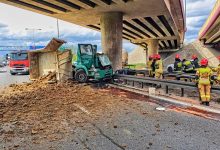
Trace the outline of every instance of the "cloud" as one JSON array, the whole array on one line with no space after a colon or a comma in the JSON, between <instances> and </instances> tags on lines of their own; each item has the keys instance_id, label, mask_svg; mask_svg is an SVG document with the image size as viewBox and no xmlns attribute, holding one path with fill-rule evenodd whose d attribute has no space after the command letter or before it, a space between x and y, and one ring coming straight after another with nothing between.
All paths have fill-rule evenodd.
<instances>
[{"instance_id":1,"label":"cloud","mask_svg":"<svg viewBox=\"0 0 220 150\"><path fill-rule=\"evenodd\" d=\"M1 11L0 16L1 20L0 24L0 45L13 45L22 46L33 45L35 42L35 45L45 45L54 37L58 37L57 30L57 20L53 18L28 11L18 8L3 4L0 3L0 7ZM79 43L89 43L97 45L100 52L101 48L101 33L87 28L66 22L59 19L58 25L59 23L60 38L68 42L67 45L76 45ZM129 51L133 49L134 45L126 41L123 44L124 49L129 50ZM41 31L37 30L33 33L33 30L25 30L25 28L34 29L32 28L39 29L40 27ZM9 11L11 17L8 17ZM22 17L22 22L20 21Z\"/></svg>"},{"instance_id":2,"label":"cloud","mask_svg":"<svg viewBox=\"0 0 220 150\"><path fill-rule=\"evenodd\" d=\"M5 24L1 23L0 23L0 29L5 28L9 27Z\"/></svg>"}]
</instances>

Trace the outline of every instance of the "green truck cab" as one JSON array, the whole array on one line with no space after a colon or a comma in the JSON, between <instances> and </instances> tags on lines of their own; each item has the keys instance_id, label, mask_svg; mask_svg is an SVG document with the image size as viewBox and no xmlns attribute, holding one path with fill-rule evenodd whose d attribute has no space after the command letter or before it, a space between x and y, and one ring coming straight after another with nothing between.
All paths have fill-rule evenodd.
<instances>
[{"instance_id":1,"label":"green truck cab","mask_svg":"<svg viewBox=\"0 0 220 150\"><path fill-rule=\"evenodd\" d=\"M73 64L73 73L75 80L76 80L81 83L85 83L86 82L90 79L96 80L100 81L99 80L111 79L113 75L113 71L110 60L109 59L105 54L101 54L97 53L97 47L96 45L88 44L78 44L77 56L76 60Z\"/></svg>"}]
</instances>

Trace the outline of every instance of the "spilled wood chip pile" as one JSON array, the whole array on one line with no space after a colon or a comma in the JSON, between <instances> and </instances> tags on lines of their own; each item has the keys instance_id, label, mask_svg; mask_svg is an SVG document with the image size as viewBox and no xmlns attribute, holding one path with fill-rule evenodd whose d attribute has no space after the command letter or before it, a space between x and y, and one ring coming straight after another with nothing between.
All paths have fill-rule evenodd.
<instances>
[{"instance_id":1,"label":"spilled wood chip pile","mask_svg":"<svg viewBox=\"0 0 220 150\"><path fill-rule=\"evenodd\" d=\"M51 80L53 75L49 75L31 83L26 83L18 85L14 84L9 87L2 92L0 96L0 137L6 141L15 136L30 136L32 141L32 142L39 143L45 139L53 141L61 139L67 134L71 133L71 130L74 130L74 126L81 123L85 121L82 117L84 112L80 109L81 106L87 110L88 112L92 112L93 118L98 118L100 114L104 113L109 107L113 107L122 99L106 92L100 91L104 89L93 88L89 85L85 84L78 84L72 81L68 81L56 83L51 84L46 81Z\"/></svg>"}]
</instances>

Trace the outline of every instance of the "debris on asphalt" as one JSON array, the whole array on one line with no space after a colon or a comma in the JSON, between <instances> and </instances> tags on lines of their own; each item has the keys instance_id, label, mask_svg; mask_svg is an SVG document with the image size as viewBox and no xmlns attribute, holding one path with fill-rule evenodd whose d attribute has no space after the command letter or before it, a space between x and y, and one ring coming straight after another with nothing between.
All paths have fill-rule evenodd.
<instances>
[{"instance_id":1,"label":"debris on asphalt","mask_svg":"<svg viewBox=\"0 0 220 150\"><path fill-rule=\"evenodd\" d=\"M92 115L94 118L98 118L103 113L108 111L108 107L116 106L118 102L121 102L121 98L98 90L102 89L93 88L87 84L79 84L71 80L55 83L57 82L51 83L47 81L53 81L57 78L55 73L50 73L50 74L41 78L30 83L18 84L14 84L4 90L0 95L0 133L5 136L12 135L27 135L33 138L33 143L40 143L40 140L46 139L50 141L55 141L61 139L72 132L75 129L73 128L78 126L83 127L83 124L87 122L82 116L88 115ZM87 114L83 113L81 109L90 112ZM115 124L113 128L118 128Z\"/></svg>"},{"instance_id":2,"label":"debris on asphalt","mask_svg":"<svg viewBox=\"0 0 220 150\"><path fill-rule=\"evenodd\" d=\"M155 125L156 128L160 128L160 125L158 124Z\"/></svg>"},{"instance_id":3,"label":"debris on asphalt","mask_svg":"<svg viewBox=\"0 0 220 150\"><path fill-rule=\"evenodd\" d=\"M165 107L157 107L156 110L161 111L165 111L166 110Z\"/></svg>"},{"instance_id":4,"label":"debris on asphalt","mask_svg":"<svg viewBox=\"0 0 220 150\"><path fill-rule=\"evenodd\" d=\"M55 74L52 75L45 76L37 80L30 83L18 84L14 84L4 90L0 95L0 138L2 143L10 143L13 149L17 148L24 149L23 145L40 145L46 141L50 143L64 140L65 137L76 136L80 133L89 132L88 135L96 136L101 134L105 137L112 132L112 134L117 135L119 131L125 127L120 124L121 120L116 118L120 117L122 111L126 114L131 114L135 112L135 114L141 114L141 119L147 119L158 118L152 125L154 128L153 133L149 133L150 137L154 137L162 133L164 125L159 123L161 121L160 114L166 113L164 112L152 111L156 108L154 107L166 109L158 104L153 105L152 110L150 111L139 102L147 100L145 97L119 90L110 88L96 88L88 84L79 84L71 80L60 82L48 83L55 78ZM123 130L123 133L132 137L135 130L131 128ZM96 120L103 120L107 122L104 124L106 131ZM135 123L135 118L130 118L124 122L131 122ZM176 121L171 124L176 126L182 124ZM123 148L129 148L128 144L119 145ZM88 131L86 128L91 129L91 125L93 129ZM14 143L17 139L21 142ZM156 145L153 140L152 146ZM146 145L150 148L152 144ZM151 127L146 124L146 128ZM150 103L154 102L148 99Z\"/></svg>"}]
</instances>

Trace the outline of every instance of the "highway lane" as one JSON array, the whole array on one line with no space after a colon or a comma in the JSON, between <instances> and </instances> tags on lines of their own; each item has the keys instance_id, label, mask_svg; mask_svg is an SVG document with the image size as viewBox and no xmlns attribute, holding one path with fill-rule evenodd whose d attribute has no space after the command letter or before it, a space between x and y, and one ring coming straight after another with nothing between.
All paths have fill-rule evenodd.
<instances>
[{"instance_id":1,"label":"highway lane","mask_svg":"<svg viewBox=\"0 0 220 150\"><path fill-rule=\"evenodd\" d=\"M14 84L19 83L27 82L31 81L29 79L29 75L11 75L9 71L9 68L7 67L3 67L5 68L0 68L0 88L3 88L9 86L10 84Z\"/></svg>"},{"instance_id":2,"label":"highway lane","mask_svg":"<svg viewBox=\"0 0 220 150\"><path fill-rule=\"evenodd\" d=\"M160 105L155 104L142 101L138 101L135 99L124 99L115 107L110 107L98 117L94 117L94 112L88 110L86 106L81 105L77 105L76 109L72 112L66 112L66 114L71 113L81 114L82 119L73 118L69 119L65 116L60 124L65 124L65 127L68 128L68 135L64 135L59 129L55 131L53 136L46 136L42 137L39 133L31 134L31 132L27 132L26 134L22 134L23 129L19 125L27 123L21 121L11 122L13 131L17 130L17 125L20 132L12 138L5 134L0 134L0 149L10 149L15 148L18 150L29 149L33 150L46 149L73 150L127 150L148 150L146 149L158 150L219 150L220 144L219 136L220 134L220 121L208 119L185 113L177 112L167 108L165 111L159 111L154 108L160 107ZM61 102L61 107L64 107ZM0 126L0 132L1 130L1 124ZM44 132L44 127L42 131Z\"/></svg>"},{"instance_id":3,"label":"highway lane","mask_svg":"<svg viewBox=\"0 0 220 150\"><path fill-rule=\"evenodd\" d=\"M0 136L0 149L16 149L20 150L27 149L37 150L42 149L81 150L83 149L94 150L144 150L148 149L163 150L175 149L182 150L198 150L196 149L205 150L218 150L220 146L220 142L219 138L220 134L220 125L219 120L209 119L183 112L173 109L172 109L168 103L164 111L159 111L155 109L162 106L154 103L146 98L117 90L111 91L104 89L99 92L109 92L113 102L108 104L110 106L98 109L106 110L97 116L94 110L88 105L84 105L79 102L73 103L65 103L61 100L58 107L51 111L53 113L43 112L39 112L35 109L31 110L29 105L22 105L20 106L29 108L29 112L24 112L31 115L34 115L31 113L43 113L47 116L53 116L56 111L64 112L64 116L60 115L63 120L57 123L65 126L67 134L60 132L59 128L53 132L53 135L41 136L39 132L45 132L47 128L41 128L38 132L34 133L30 130L26 133L27 122L22 121L18 118L9 122L0 123L0 133L3 132ZM13 83L20 83L29 81L29 76L21 75L11 76L9 72L0 73L1 80L0 82L1 88ZM113 105L117 96L123 97L120 101L117 101L117 105ZM70 111L63 109L62 111L58 108L67 108L72 106L74 109ZM80 119L76 117L67 117L72 113L76 115L80 114ZM15 132L14 136L10 136L10 134L5 133L7 130ZM35 103L31 103L31 105L37 105L41 99L37 99ZM35 123L41 125L45 122L38 122ZM55 122L58 120L49 120L48 121ZM105 103L104 98L102 103Z\"/></svg>"}]
</instances>

